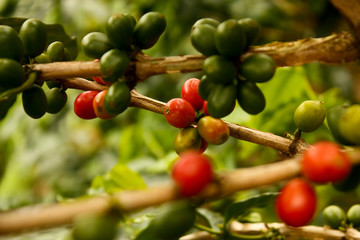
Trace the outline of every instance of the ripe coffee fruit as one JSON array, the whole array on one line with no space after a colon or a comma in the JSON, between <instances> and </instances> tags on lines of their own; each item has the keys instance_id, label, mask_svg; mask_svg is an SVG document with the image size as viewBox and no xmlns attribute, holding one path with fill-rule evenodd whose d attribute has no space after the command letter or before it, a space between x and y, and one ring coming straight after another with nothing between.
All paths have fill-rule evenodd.
<instances>
[{"instance_id":1,"label":"ripe coffee fruit","mask_svg":"<svg viewBox=\"0 0 360 240\"><path fill-rule=\"evenodd\" d=\"M197 126L198 131L200 135L206 142L211 144L218 145L222 144L228 140L230 133L229 129L225 123L220 119L215 118L211 116L204 116L198 121Z\"/></svg>"},{"instance_id":2,"label":"ripe coffee fruit","mask_svg":"<svg viewBox=\"0 0 360 240\"><path fill-rule=\"evenodd\" d=\"M99 92L97 91L86 91L81 93L77 96L77 97L74 102L74 111L77 116L83 119L92 119L97 117L94 110L93 105L93 101L95 97Z\"/></svg>"},{"instance_id":3,"label":"ripe coffee fruit","mask_svg":"<svg viewBox=\"0 0 360 240\"><path fill-rule=\"evenodd\" d=\"M213 178L212 166L210 160L206 156L201 154L197 151L188 151L181 154L179 159L175 163L172 170L172 177L178 186L179 186L181 195L185 197L190 197L200 193L201 189L202 191L206 185L210 183Z\"/></svg>"},{"instance_id":4,"label":"ripe coffee fruit","mask_svg":"<svg viewBox=\"0 0 360 240\"><path fill-rule=\"evenodd\" d=\"M164 108L164 115L168 123L175 127L180 128L184 128L190 126L195 120L195 111L191 104L187 101L183 99L179 98L174 98L167 102Z\"/></svg>"},{"instance_id":5,"label":"ripe coffee fruit","mask_svg":"<svg viewBox=\"0 0 360 240\"><path fill-rule=\"evenodd\" d=\"M104 101L107 93L107 90L103 90L96 95L93 101L93 105L94 111L97 117L98 117L101 119L111 119L115 117L114 115L110 115L110 114L106 112L105 107Z\"/></svg>"},{"instance_id":6,"label":"ripe coffee fruit","mask_svg":"<svg viewBox=\"0 0 360 240\"><path fill-rule=\"evenodd\" d=\"M205 115L205 116L209 116L210 114L208 112L207 108L208 102L206 101L204 101L202 110Z\"/></svg>"},{"instance_id":7,"label":"ripe coffee fruit","mask_svg":"<svg viewBox=\"0 0 360 240\"><path fill-rule=\"evenodd\" d=\"M25 56L33 58L39 55L45 50L46 46L47 37L46 28L45 24L40 21L40 20L32 18L25 20L20 29L19 34L21 40L23 44Z\"/></svg>"},{"instance_id":8,"label":"ripe coffee fruit","mask_svg":"<svg viewBox=\"0 0 360 240\"><path fill-rule=\"evenodd\" d=\"M190 127L184 128L180 130L175 139L174 143L174 147L175 151L179 154L188 150L199 150L201 146L202 142L202 140L196 128L195 128L191 126Z\"/></svg>"},{"instance_id":9,"label":"ripe coffee fruit","mask_svg":"<svg viewBox=\"0 0 360 240\"><path fill-rule=\"evenodd\" d=\"M346 215L343 209L342 210L339 206L333 205L329 205L331 206L328 206L323 210L322 215L325 226L326 225L333 229L338 229L346 220Z\"/></svg>"},{"instance_id":10,"label":"ripe coffee fruit","mask_svg":"<svg viewBox=\"0 0 360 240\"><path fill-rule=\"evenodd\" d=\"M343 113L340 118L338 123L339 131L342 137L349 142L356 145L360 145L360 127L359 129L360 123L360 104L356 104L349 106Z\"/></svg>"},{"instance_id":11,"label":"ripe coffee fruit","mask_svg":"<svg viewBox=\"0 0 360 240\"><path fill-rule=\"evenodd\" d=\"M315 212L316 208L316 204L317 200L315 192L312 186L306 181L300 178L294 178L285 184L281 191L276 200L275 205L276 212L279 218L286 224L293 227L300 227L308 224L311 220Z\"/></svg>"},{"instance_id":12,"label":"ripe coffee fruit","mask_svg":"<svg viewBox=\"0 0 360 240\"><path fill-rule=\"evenodd\" d=\"M317 129L323 122L326 116L326 110L324 106L323 102L314 100L308 100L303 102L299 105L295 111L294 116L294 122L298 129L305 132L311 132Z\"/></svg>"},{"instance_id":13,"label":"ripe coffee fruit","mask_svg":"<svg viewBox=\"0 0 360 240\"><path fill-rule=\"evenodd\" d=\"M18 61L22 58L24 52L22 43L16 31L11 27L4 25L0 25L0 58L9 58Z\"/></svg>"},{"instance_id":14,"label":"ripe coffee fruit","mask_svg":"<svg viewBox=\"0 0 360 240\"><path fill-rule=\"evenodd\" d=\"M276 70L276 64L274 60L269 56L265 54L254 54L245 59L245 60L240 66L240 72L243 77L247 80L253 82L258 82L260 83L269 81L273 76Z\"/></svg>"},{"instance_id":15,"label":"ripe coffee fruit","mask_svg":"<svg viewBox=\"0 0 360 240\"><path fill-rule=\"evenodd\" d=\"M353 165L350 172L346 177L346 178L340 181L333 183L332 186L337 190L343 192L349 192L354 190L359 186L360 182L360 165Z\"/></svg>"},{"instance_id":16,"label":"ripe coffee fruit","mask_svg":"<svg viewBox=\"0 0 360 240\"><path fill-rule=\"evenodd\" d=\"M302 162L302 173L312 181L319 183L336 182L342 180L350 173L351 167L351 163L349 158L346 153L342 152L339 146L332 142L322 141L314 144L304 152Z\"/></svg>"},{"instance_id":17,"label":"ripe coffee fruit","mask_svg":"<svg viewBox=\"0 0 360 240\"><path fill-rule=\"evenodd\" d=\"M47 107L47 100L46 95L42 88L38 85L34 85L29 88L23 91L22 95L23 107L26 114L32 118L36 119L40 118L46 113Z\"/></svg>"},{"instance_id":18,"label":"ripe coffee fruit","mask_svg":"<svg viewBox=\"0 0 360 240\"><path fill-rule=\"evenodd\" d=\"M192 105L195 110L199 110L202 108L203 102L204 100L200 97L198 89L200 82L200 80L196 78L191 78L187 80L186 80L183 85L181 91L181 97L187 101Z\"/></svg>"}]
</instances>

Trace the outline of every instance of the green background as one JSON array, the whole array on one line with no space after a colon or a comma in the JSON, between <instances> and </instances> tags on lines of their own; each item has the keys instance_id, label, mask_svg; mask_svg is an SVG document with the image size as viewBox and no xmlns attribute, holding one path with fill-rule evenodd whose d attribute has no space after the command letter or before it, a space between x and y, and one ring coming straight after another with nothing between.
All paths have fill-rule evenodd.
<instances>
[{"instance_id":1,"label":"green background","mask_svg":"<svg viewBox=\"0 0 360 240\"><path fill-rule=\"evenodd\" d=\"M99 193L120 191L124 189L138 189L168 181L169 166L177 157L173 147L173 142L178 130L168 124L162 115L138 109L130 108L113 120L81 120L73 113L73 101L81 91L69 89L67 106L57 115L47 114L39 120L32 119L23 112L20 96L5 119L0 122L0 169L3 174L0 183L0 210L7 210L33 204L55 202ZM349 29L346 23L328 1L228 0L140 0L136 1L86 0L78 1L6 0L0 3L0 16L5 17L35 17L47 23L61 23L68 35L77 37L78 44L87 33L94 31L104 31L104 24L113 13L126 12L133 14L137 18L149 11L160 11L166 16L167 26L164 34L154 47L143 52L152 57L171 56L185 54L199 54L190 44L190 33L192 25L198 18L209 17L222 21L231 18L237 19L251 17L259 21L262 26L261 37L256 44L262 44L274 41L288 41L309 37L321 37ZM256 116L248 115L237 106L234 112L225 118L226 120L263 131L282 135L294 132L293 112L302 101L310 99L321 99L327 108L342 103L355 103L359 98L355 93L357 82L353 72L359 69L356 64L345 64L337 66L328 66L312 63L303 66L279 68L271 81L259 84L264 93L267 103L265 110ZM253 166L279 160L278 152L265 147L231 138L222 146L209 146L206 152L213 160L217 170ZM171 98L180 97L181 84L188 78L202 76L200 72L154 76L137 85L136 90L145 95L167 103ZM316 187L319 194L319 210L330 204L337 204L346 209L359 200L359 190L344 194L335 190L329 185ZM281 184L271 187L240 192L224 200L210 203L208 209L203 209L209 218L215 221L227 203L267 191L278 191ZM151 216L151 209L129 216L119 232L119 239L129 239L140 229L146 225ZM66 239L69 230L64 227L46 231L7 237L11 239ZM316 132L302 135L309 144L319 140L333 140L325 122ZM273 208L270 204L267 208L259 210L267 221L278 221L273 212ZM92 60L84 55L80 50L76 60ZM322 225L321 215L313 219L313 224Z\"/></svg>"}]
</instances>

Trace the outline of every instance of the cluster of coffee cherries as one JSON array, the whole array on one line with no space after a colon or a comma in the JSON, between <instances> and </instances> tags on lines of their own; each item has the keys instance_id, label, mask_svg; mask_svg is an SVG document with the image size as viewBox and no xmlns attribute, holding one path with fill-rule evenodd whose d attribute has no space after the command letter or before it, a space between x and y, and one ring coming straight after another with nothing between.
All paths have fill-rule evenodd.
<instances>
[{"instance_id":1,"label":"cluster of coffee cherries","mask_svg":"<svg viewBox=\"0 0 360 240\"><path fill-rule=\"evenodd\" d=\"M76 99L74 103L74 112L81 118L86 119L90 119L98 117L102 119L110 119L125 111L129 106L131 98L130 90L136 85L126 74L129 69L131 61L137 54L140 50L151 48L158 40L166 28L166 23L165 16L158 12L147 12L137 22L133 15L125 13L119 13L111 16L106 23L105 28L105 33L101 32L92 32L87 34L82 40L81 44L85 54L100 62L100 66L102 77L95 77L92 79L103 85L109 85L108 89L101 92L89 91L81 93Z\"/></svg>"},{"instance_id":2,"label":"cluster of coffee cherries","mask_svg":"<svg viewBox=\"0 0 360 240\"><path fill-rule=\"evenodd\" d=\"M332 229L338 229L343 230L348 227L359 229L360 225L360 204L354 204L348 209L346 213L345 212L342 208L337 205L330 205L323 209L322 213L322 217L324 224Z\"/></svg>"},{"instance_id":3,"label":"cluster of coffee cherries","mask_svg":"<svg viewBox=\"0 0 360 240\"><path fill-rule=\"evenodd\" d=\"M47 63L55 61L68 61L72 60L71 54L61 41L56 41L47 46L47 33L46 24L36 18L31 18L24 21L21 26L18 33L13 27L5 25L0 25L0 93L14 89L26 84L30 77L31 73L22 66L22 64L35 63ZM50 90L45 93L42 87L43 82L36 81L37 79L36 73L32 73L32 79L22 92L22 101L24 110L28 116L37 119L42 117L46 112L51 113L57 113L63 108L67 100L67 96L64 89L59 85L56 86L48 84ZM9 109L16 100L16 94L9 94L5 100L0 100L0 119L4 117Z\"/></svg>"},{"instance_id":4,"label":"cluster of coffee cherries","mask_svg":"<svg viewBox=\"0 0 360 240\"><path fill-rule=\"evenodd\" d=\"M278 217L289 226L298 227L308 224L312 219L316 211L317 201L316 193L312 184L325 184L329 183L336 184L346 181L351 178L352 166L349 156L335 143L326 141L320 141L309 147L303 154L301 161L301 170L303 177L299 177L289 180L283 187L276 200L275 207Z\"/></svg>"},{"instance_id":5,"label":"cluster of coffee cherries","mask_svg":"<svg viewBox=\"0 0 360 240\"><path fill-rule=\"evenodd\" d=\"M180 189L181 195L187 197L193 196L197 194L208 184L213 180L213 173L211 163L211 159L207 156L203 154L209 144L219 145L224 143L228 140L230 133L229 129L225 122L221 120L208 115L207 108L207 103L200 96L198 90L200 79L195 78L191 78L186 80L182 86L181 93L181 98L174 98L166 103L163 113L168 123L175 127L181 128L175 138L174 144L174 148L179 157L174 164L172 171L172 177Z\"/></svg>"},{"instance_id":6,"label":"cluster of coffee cherries","mask_svg":"<svg viewBox=\"0 0 360 240\"><path fill-rule=\"evenodd\" d=\"M326 117L329 128L335 140L341 144L348 146L359 145L360 143L360 132L358 127L360 124L360 104L354 104L350 105L344 104L337 105L332 107L327 110L324 106L323 102L316 100L306 100L299 105L295 111L294 116L294 122L299 130L305 132L311 132L315 130L323 123Z\"/></svg>"},{"instance_id":7,"label":"cluster of coffee cherries","mask_svg":"<svg viewBox=\"0 0 360 240\"><path fill-rule=\"evenodd\" d=\"M273 76L276 69L276 65L273 59L265 54L253 54L241 62L240 57L258 38L260 34L260 26L257 21L250 18L240 19L241 20L229 19L222 22L209 18L204 18L199 20L193 25L191 33L191 43L198 51L207 57L203 64L203 69L204 75L201 80L199 91L201 97L208 101L208 111L210 115L219 118L226 116L232 112L235 106L237 100L242 109L250 114L259 114L265 107L266 102L264 96L257 84L270 80Z\"/></svg>"},{"instance_id":8,"label":"cluster of coffee cherries","mask_svg":"<svg viewBox=\"0 0 360 240\"><path fill-rule=\"evenodd\" d=\"M198 89L200 82L200 80L196 78L190 78L184 82L181 91L181 98L174 98L167 102L164 108L164 115L168 123L177 128L181 128L175 139L175 151L179 154L184 151L194 149L204 152L208 144L213 144L218 145L222 144L228 140L230 131L225 122L221 120L208 115L206 102L199 96Z\"/></svg>"}]
</instances>

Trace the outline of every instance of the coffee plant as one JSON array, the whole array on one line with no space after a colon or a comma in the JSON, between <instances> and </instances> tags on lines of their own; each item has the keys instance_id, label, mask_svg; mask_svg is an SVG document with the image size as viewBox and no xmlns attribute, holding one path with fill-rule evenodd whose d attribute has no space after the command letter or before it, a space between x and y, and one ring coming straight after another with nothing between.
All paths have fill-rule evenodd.
<instances>
[{"instance_id":1,"label":"coffee plant","mask_svg":"<svg viewBox=\"0 0 360 240\"><path fill-rule=\"evenodd\" d=\"M359 201L360 165L360 99L356 90L359 83L360 34L357 10L360 6L359 1L309 1L239 0L206 2L202 1L128 2L129 6L111 1L102 4L115 8L100 21L101 14L92 16L82 10L84 6L69 7L69 19L65 18L61 1L55 1L52 21L47 21L45 16L33 17L19 11L25 6L19 1L8 0L0 4L0 137L0 235L6 239L70 239L74 240L111 239L158 240L244 239L360 239L360 205ZM69 23L74 15L86 19L80 29Z\"/></svg>"}]
</instances>

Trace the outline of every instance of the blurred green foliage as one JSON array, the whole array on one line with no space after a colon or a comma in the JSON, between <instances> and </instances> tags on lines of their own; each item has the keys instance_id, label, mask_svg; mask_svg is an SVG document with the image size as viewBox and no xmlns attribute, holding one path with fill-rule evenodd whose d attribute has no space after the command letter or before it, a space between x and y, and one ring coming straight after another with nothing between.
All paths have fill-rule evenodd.
<instances>
[{"instance_id":1,"label":"blurred green foliage","mask_svg":"<svg viewBox=\"0 0 360 240\"><path fill-rule=\"evenodd\" d=\"M0 171L3 175L0 181L0 210L6 210L32 204L60 201L106 191L110 192L126 189L144 188L168 180L168 170L177 156L173 148L173 142L178 130L168 124L163 116L143 110L131 108L113 120L80 120L73 112L73 101L80 91L69 89L68 93L69 97L66 108L56 115L46 114L41 120L34 120L24 114L20 98L4 120L0 122ZM302 0L175 0L171 1L159 0L89 0L85 1L61 0L42 1L38 0L5 0L0 3L0 16L35 17L47 23L61 23L68 34L76 37L79 43L83 36L92 31L104 31L104 22L115 12L128 12L138 17L149 11L159 11L166 15L167 29L156 46L144 52L153 57L187 54L198 54L190 42L190 33L192 25L198 18L209 17L222 21L229 18L253 17L262 24L262 35L256 44L261 44L273 41L285 41L308 37L319 37L347 29L343 19L326 0L310 1ZM248 115L237 106L234 112L224 119L252 128L281 135L294 132L293 112L302 101L309 99L320 99L324 101L326 108L342 103L354 101L354 80L347 66L324 66L317 63L312 63L301 67L279 68L271 81L258 85L263 90L267 103L266 110L255 116ZM205 153L213 159L216 169L221 170L252 166L274 161L281 157L275 150L231 138L226 144L219 146L210 146ZM137 90L141 93L164 102L179 96L182 83L190 77L201 77L201 73L153 76L137 86ZM321 194L319 209L331 203L339 204L346 208L358 200L359 190L346 197L329 186L320 186L317 191ZM125 239L134 234L149 221L148 215L137 213L128 218L120 232L120 239ZM209 204L214 211L208 214L215 222L215 209L222 209L232 201L245 198L270 189L257 189L237 193L229 198ZM22 239L65 239L68 232L63 229L27 235ZM319 129L312 133L302 135L309 144L322 139L333 140L325 122ZM265 221L277 221L270 206L263 211ZM80 50L76 60L90 60ZM280 186L274 186L270 190L277 191ZM319 216L313 223L321 223Z\"/></svg>"}]
</instances>

